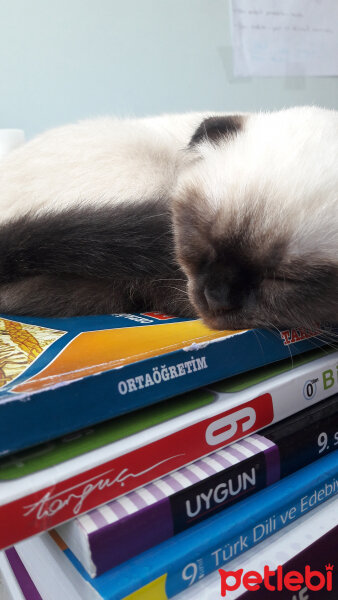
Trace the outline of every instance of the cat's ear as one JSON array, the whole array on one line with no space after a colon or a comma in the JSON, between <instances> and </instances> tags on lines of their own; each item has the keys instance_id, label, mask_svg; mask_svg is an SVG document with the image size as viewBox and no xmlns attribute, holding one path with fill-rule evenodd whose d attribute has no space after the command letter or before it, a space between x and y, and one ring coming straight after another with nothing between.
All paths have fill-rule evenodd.
<instances>
[{"instance_id":1,"label":"cat's ear","mask_svg":"<svg viewBox=\"0 0 338 600\"><path fill-rule=\"evenodd\" d=\"M244 122L244 117L241 115L229 115L225 116L215 116L205 119L199 126L192 137L189 144L189 148L193 148L203 142L208 141L216 144L220 141L234 136L238 134L242 130Z\"/></svg>"}]
</instances>

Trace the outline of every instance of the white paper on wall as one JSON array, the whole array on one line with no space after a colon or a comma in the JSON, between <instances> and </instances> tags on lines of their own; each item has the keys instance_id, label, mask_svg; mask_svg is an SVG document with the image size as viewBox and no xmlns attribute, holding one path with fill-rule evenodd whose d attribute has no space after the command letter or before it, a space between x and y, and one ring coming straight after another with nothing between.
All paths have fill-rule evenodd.
<instances>
[{"instance_id":1,"label":"white paper on wall","mask_svg":"<svg viewBox=\"0 0 338 600\"><path fill-rule=\"evenodd\" d=\"M280 2L273 0L231 0L232 33L233 47L234 74L238 76L338 76L338 0L284 0Z\"/></svg>"}]
</instances>

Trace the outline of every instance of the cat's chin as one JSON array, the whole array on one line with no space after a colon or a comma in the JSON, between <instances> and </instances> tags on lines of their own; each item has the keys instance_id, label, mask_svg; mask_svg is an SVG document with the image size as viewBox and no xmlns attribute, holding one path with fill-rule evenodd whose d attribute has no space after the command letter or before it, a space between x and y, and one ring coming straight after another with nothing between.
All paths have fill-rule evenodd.
<instances>
[{"instance_id":1,"label":"cat's chin","mask_svg":"<svg viewBox=\"0 0 338 600\"><path fill-rule=\"evenodd\" d=\"M262 328L265 326L261 323L259 323L253 319L241 315L239 311L227 311L223 313L219 312L217 314L205 313L206 312L200 313L200 317L206 326L214 330L240 330L256 328Z\"/></svg>"},{"instance_id":2,"label":"cat's chin","mask_svg":"<svg viewBox=\"0 0 338 600\"><path fill-rule=\"evenodd\" d=\"M228 309L213 311L208 310L205 305L201 306L194 303L197 313L207 327L214 330L229 330L234 331L252 329L260 329L281 330L291 328L300 328L308 330L317 330L318 324L308 322L308 323L293 320L289 322L285 322L283 318L278 319L278 315L269 315L265 317L264 311L244 309Z\"/></svg>"},{"instance_id":3,"label":"cat's chin","mask_svg":"<svg viewBox=\"0 0 338 600\"><path fill-rule=\"evenodd\" d=\"M306 323L296 322L294 321L286 323L282 320L278 320L275 318L264 320L253 315L251 316L245 314L244 311L238 310L231 310L229 311L219 311L215 314L203 311L203 313L199 310L199 315L205 325L211 329L216 330L237 331L251 329L266 329L276 331L280 331L292 328L308 331L318 331L318 323L310 322Z\"/></svg>"},{"instance_id":4,"label":"cat's chin","mask_svg":"<svg viewBox=\"0 0 338 600\"><path fill-rule=\"evenodd\" d=\"M300 329L308 331L317 331L320 327L322 331L325 323L332 323L336 321L334 317L336 311L330 307L328 312L320 310L320 306L312 306L296 309L290 298L290 302L285 301L279 303L279 306L274 305L270 306L264 300L260 302L250 302L250 298L243 307L233 308L224 308L212 309L206 301L205 294L198 286L194 287L191 283L188 289L190 301L197 314L206 326L214 330L226 330L267 329L277 331L291 328Z\"/></svg>"}]
</instances>

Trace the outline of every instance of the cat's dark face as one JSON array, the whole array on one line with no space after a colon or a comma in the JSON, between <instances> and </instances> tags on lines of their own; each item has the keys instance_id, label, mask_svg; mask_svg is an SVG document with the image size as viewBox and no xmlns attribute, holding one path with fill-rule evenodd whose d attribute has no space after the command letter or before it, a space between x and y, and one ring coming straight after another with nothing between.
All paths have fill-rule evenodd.
<instances>
[{"instance_id":1,"label":"cat's dark face","mask_svg":"<svg viewBox=\"0 0 338 600\"><path fill-rule=\"evenodd\" d=\"M337 266L316 259L315 252L306 256L288 256L288 240L283 234L259 239L255 237L253 220L247 215L239 228L237 223L222 229L223 214L215 215L215 220L207 222L206 215L199 215L195 205L194 211L182 204L176 207L176 239L178 260L188 277L188 285L189 297L197 312L212 329L235 329L249 327L289 326L313 328L328 321L333 322L337 321L338 270Z\"/></svg>"},{"instance_id":2,"label":"cat's dark face","mask_svg":"<svg viewBox=\"0 0 338 600\"><path fill-rule=\"evenodd\" d=\"M245 118L244 117L210 119L199 128L192 140L192 150L196 152L194 163L179 183L173 205L177 259L188 277L188 291L190 299L197 312L210 327L218 329L237 329L249 327L282 327L286 326L312 328L324 323L337 321L338 273L338 242L329 218L323 214L311 197L311 188L300 181L296 163L287 182L278 167L278 163L272 159L269 173L269 163L261 165L275 151L274 146L261 152L261 158L253 156L252 164L248 164L249 155L244 152L246 144L230 147L232 137L245 136ZM197 153L194 146L202 142L201 157ZM203 137L207 134L209 142L203 148ZM329 236L327 242L322 241L325 233ZM257 154L261 150L257 143ZM327 210L333 210L329 203ZM291 196L294 191L294 202Z\"/></svg>"}]
</instances>

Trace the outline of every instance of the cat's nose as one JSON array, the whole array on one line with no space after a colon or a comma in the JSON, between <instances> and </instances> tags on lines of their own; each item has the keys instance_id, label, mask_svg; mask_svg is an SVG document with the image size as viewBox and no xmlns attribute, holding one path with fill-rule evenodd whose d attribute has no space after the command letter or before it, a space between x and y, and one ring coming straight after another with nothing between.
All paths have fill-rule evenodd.
<instances>
[{"instance_id":1,"label":"cat's nose","mask_svg":"<svg viewBox=\"0 0 338 600\"><path fill-rule=\"evenodd\" d=\"M205 286L204 291L204 295L207 302L208 306L211 311L224 310L230 310L234 308L239 308L237 301L235 304L232 298L230 298L230 286L223 284L223 285L216 287Z\"/></svg>"}]
</instances>

